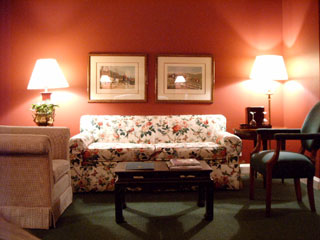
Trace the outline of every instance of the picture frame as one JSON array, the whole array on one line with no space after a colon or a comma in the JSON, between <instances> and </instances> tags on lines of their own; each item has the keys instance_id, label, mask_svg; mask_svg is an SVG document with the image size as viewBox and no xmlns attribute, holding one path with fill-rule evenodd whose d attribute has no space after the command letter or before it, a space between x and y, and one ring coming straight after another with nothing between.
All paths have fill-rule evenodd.
<instances>
[{"instance_id":1,"label":"picture frame","mask_svg":"<svg viewBox=\"0 0 320 240\"><path fill-rule=\"evenodd\" d=\"M214 61L212 55L158 55L156 61L156 81L155 85L156 97L156 102L171 103L213 103L214 77Z\"/></svg>"},{"instance_id":2,"label":"picture frame","mask_svg":"<svg viewBox=\"0 0 320 240\"><path fill-rule=\"evenodd\" d=\"M88 87L89 102L147 102L147 86L148 82L147 77L147 54L120 54L98 53L89 53Z\"/></svg>"}]
</instances>

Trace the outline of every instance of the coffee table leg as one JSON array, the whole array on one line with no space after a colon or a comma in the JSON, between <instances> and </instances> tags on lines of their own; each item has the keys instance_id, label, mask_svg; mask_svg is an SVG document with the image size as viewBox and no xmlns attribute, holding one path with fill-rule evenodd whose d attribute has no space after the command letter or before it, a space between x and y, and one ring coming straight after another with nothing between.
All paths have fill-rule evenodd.
<instances>
[{"instance_id":1,"label":"coffee table leg","mask_svg":"<svg viewBox=\"0 0 320 240\"><path fill-rule=\"evenodd\" d=\"M205 188L203 184L199 184L198 195L198 204L197 202L198 207L204 207L205 203Z\"/></svg>"},{"instance_id":2,"label":"coffee table leg","mask_svg":"<svg viewBox=\"0 0 320 240\"><path fill-rule=\"evenodd\" d=\"M124 199L122 195L124 195L123 190L123 189L120 185L116 184L115 185L115 211L116 223L121 223L125 222L123 215L122 208L123 210L123 201Z\"/></svg>"},{"instance_id":3,"label":"coffee table leg","mask_svg":"<svg viewBox=\"0 0 320 240\"><path fill-rule=\"evenodd\" d=\"M125 195L126 188L123 188L121 192L122 202L122 209L124 209L128 206L126 206Z\"/></svg>"},{"instance_id":4,"label":"coffee table leg","mask_svg":"<svg viewBox=\"0 0 320 240\"><path fill-rule=\"evenodd\" d=\"M213 202L214 198L214 186L212 182L207 184L206 185L206 209L205 220L210 221L214 220L213 219L213 212L214 206Z\"/></svg>"}]
</instances>

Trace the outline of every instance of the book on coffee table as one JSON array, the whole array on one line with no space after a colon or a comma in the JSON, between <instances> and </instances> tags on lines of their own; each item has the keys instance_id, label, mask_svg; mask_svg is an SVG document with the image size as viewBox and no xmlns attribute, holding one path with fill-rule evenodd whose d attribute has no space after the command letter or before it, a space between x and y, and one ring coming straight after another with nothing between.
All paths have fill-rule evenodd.
<instances>
[{"instance_id":1,"label":"book on coffee table","mask_svg":"<svg viewBox=\"0 0 320 240\"><path fill-rule=\"evenodd\" d=\"M126 170L154 170L154 163L152 162L130 162L126 164Z\"/></svg>"}]
</instances>

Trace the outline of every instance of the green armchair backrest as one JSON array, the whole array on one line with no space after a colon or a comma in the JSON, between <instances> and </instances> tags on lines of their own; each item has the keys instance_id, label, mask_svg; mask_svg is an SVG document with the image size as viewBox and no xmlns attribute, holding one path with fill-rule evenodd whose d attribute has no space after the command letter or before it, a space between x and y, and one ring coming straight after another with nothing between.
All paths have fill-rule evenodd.
<instances>
[{"instance_id":1,"label":"green armchair backrest","mask_svg":"<svg viewBox=\"0 0 320 240\"><path fill-rule=\"evenodd\" d=\"M310 134L311 133L319 133L320 131L320 102L318 102L311 110L308 114L304 121L302 128L301 127L301 132L304 133ZM311 140L304 140L302 141L302 145L306 150L311 151L317 149L319 149L320 145L320 140L318 139L313 139Z\"/></svg>"}]
</instances>

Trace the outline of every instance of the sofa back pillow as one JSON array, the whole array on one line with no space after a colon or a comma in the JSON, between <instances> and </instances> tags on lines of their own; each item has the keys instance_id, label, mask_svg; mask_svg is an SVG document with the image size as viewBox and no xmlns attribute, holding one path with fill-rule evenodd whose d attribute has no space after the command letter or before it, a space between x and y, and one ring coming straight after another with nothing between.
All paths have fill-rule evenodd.
<instances>
[{"instance_id":1,"label":"sofa back pillow","mask_svg":"<svg viewBox=\"0 0 320 240\"><path fill-rule=\"evenodd\" d=\"M222 115L215 114L217 115L178 115L158 116L154 119L154 123L156 131L156 135L155 139L156 143L162 142L165 143L172 143L195 142L215 142L217 138L217 133L221 131L226 131L226 118Z\"/></svg>"},{"instance_id":2,"label":"sofa back pillow","mask_svg":"<svg viewBox=\"0 0 320 240\"><path fill-rule=\"evenodd\" d=\"M94 137L95 142L108 142L131 143L154 143L154 130L152 129L152 125L145 116L132 116L110 115L83 115L80 120L80 132L87 132Z\"/></svg>"},{"instance_id":3,"label":"sofa back pillow","mask_svg":"<svg viewBox=\"0 0 320 240\"><path fill-rule=\"evenodd\" d=\"M95 142L108 142L131 143L160 143L158 142L169 143L196 142L215 142L217 138L217 132L226 131L226 119L223 115L217 114L213 114L211 115L159 115L139 116L135 115L131 116L109 115L85 115L80 118L80 131L88 133L94 137Z\"/></svg>"}]
</instances>

